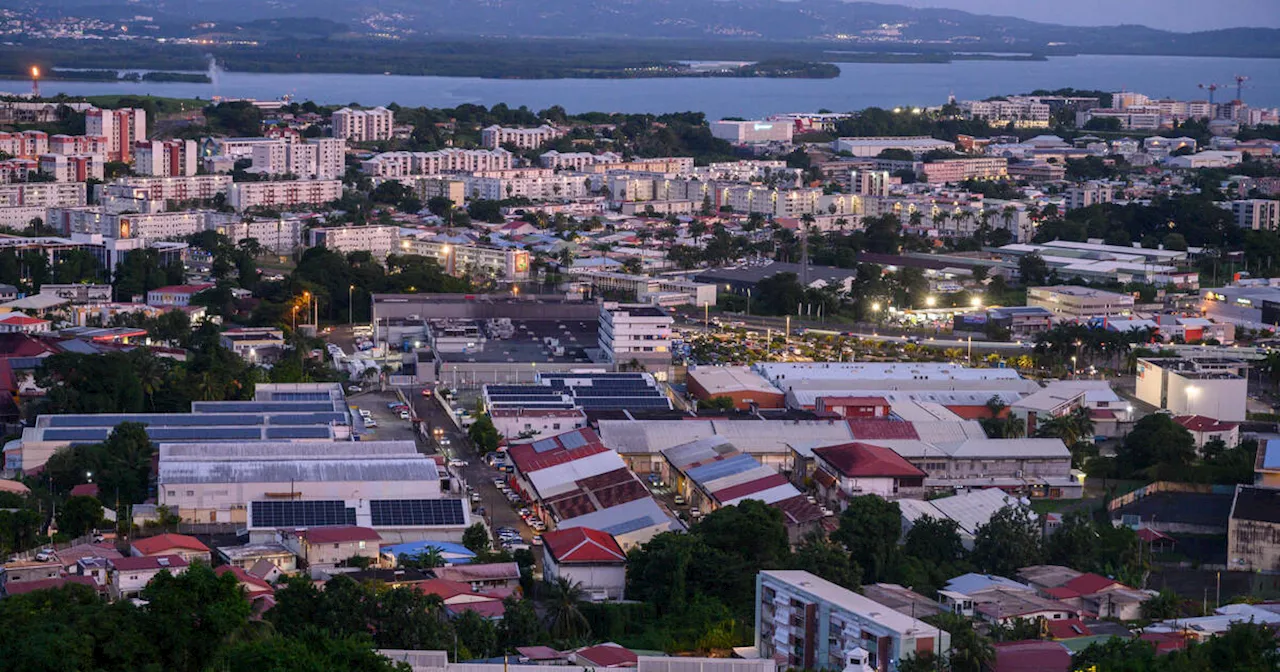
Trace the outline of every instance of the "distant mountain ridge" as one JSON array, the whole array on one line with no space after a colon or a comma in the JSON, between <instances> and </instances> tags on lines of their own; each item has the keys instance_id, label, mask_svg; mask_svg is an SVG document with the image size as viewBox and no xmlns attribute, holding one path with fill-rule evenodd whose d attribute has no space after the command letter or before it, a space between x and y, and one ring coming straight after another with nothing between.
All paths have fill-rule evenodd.
<instances>
[{"instance_id":1,"label":"distant mountain ridge","mask_svg":"<svg viewBox=\"0 0 1280 672\"><path fill-rule=\"evenodd\" d=\"M958 51L971 50L1039 53L1101 53L1280 57L1280 29L1241 28L1180 34L1141 26L1075 27L951 10L835 0L605 0L233 0L0 0L0 7L31 10L44 15L71 15L126 20L138 15L150 16L167 33L193 32L197 22L217 22L217 32L235 31L240 24L266 19L319 16L344 25L355 33L391 33L399 36L450 37L481 36L518 38L539 37L678 39L739 39L830 42L834 47L862 50L914 49L924 51Z\"/></svg>"}]
</instances>

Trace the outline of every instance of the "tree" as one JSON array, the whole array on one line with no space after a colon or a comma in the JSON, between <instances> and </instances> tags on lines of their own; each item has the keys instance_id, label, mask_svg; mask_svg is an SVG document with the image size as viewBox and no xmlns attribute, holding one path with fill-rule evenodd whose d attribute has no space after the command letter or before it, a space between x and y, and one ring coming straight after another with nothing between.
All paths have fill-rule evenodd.
<instances>
[{"instance_id":1,"label":"tree","mask_svg":"<svg viewBox=\"0 0 1280 672\"><path fill-rule=\"evenodd\" d=\"M861 583L881 582L887 577L894 560L898 553L897 542L901 532L901 510L896 502L889 502L874 494L851 498L847 509L841 514L838 529L830 535L832 540L842 544L849 550L851 562L862 569Z\"/></svg>"},{"instance_id":2,"label":"tree","mask_svg":"<svg viewBox=\"0 0 1280 672\"><path fill-rule=\"evenodd\" d=\"M461 645L465 650L465 659L488 658L498 651L498 630L493 622L474 611L466 610L454 621L454 627Z\"/></svg>"},{"instance_id":3,"label":"tree","mask_svg":"<svg viewBox=\"0 0 1280 672\"><path fill-rule=\"evenodd\" d=\"M580 606L586 596L581 584L561 576L548 584L547 593L544 603L547 611L548 628L553 637L574 641L588 637L592 628L580 610Z\"/></svg>"},{"instance_id":4,"label":"tree","mask_svg":"<svg viewBox=\"0 0 1280 672\"><path fill-rule=\"evenodd\" d=\"M489 550L491 545L491 539L488 530L483 523L477 522L467 528L464 532L462 539L462 543L466 548L474 553L480 553Z\"/></svg>"},{"instance_id":5,"label":"tree","mask_svg":"<svg viewBox=\"0 0 1280 672\"><path fill-rule=\"evenodd\" d=\"M498 642L503 653L511 653L519 646L527 646L539 644L545 640L546 633L531 602L509 596L503 600L504 610L503 618L498 628Z\"/></svg>"},{"instance_id":6,"label":"tree","mask_svg":"<svg viewBox=\"0 0 1280 672\"><path fill-rule=\"evenodd\" d=\"M1039 285L1043 285L1047 280L1049 273L1048 265L1038 253L1033 253L1022 256L1019 260L1018 265L1019 271L1023 284L1027 286Z\"/></svg>"},{"instance_id":7,"label":"tree","mask_svg":"<svg viewBox=\"0 0 1280 672\"><path fill-rule=\"evenodd\" d=\"M418 553L412 555L406 554L399 556L397 565L412 569L432 569L446 565L441 549L434 546L428 546ZM365 556L356 556L366 561L366 566L371 559Z\"/></svg>"},{"instance_id":8,"label":"tree","mask_svg":"<svg viewBox=\"0 0 1280 672\"><path fill-rule=\"evenodd\" d=\"M164 570L151 580L140 596L148 603L142 619L166 669L196 672L204 669L208 662L229 637L245 628L248 623L251 610L234 575L230 574L216 575L208 565L196 562L177 577Z\"/></svg>"},{"instance_id":9,"label":"tree","mask_svg":"<svg viewBox=\"0 0 1280 672\"><path fill-rule=\"evenodd\" d=\"M1138 421L1117 450L1116 461L1117 472L1126 477L1177 480L1195 460L1195 450L1194 439L1188 430L1174 422L1171 416L1163 414L1151 414Z\"/></svg>"},{"instance_id":10,"label":"tree","mask_svg":"<svg viewBox=\"0 0 1280 672\"><path fill-rule=\"evenodd\" d=\"M486 415L480 415L468 430L468 436L480 454L486 454L497 450L501 437L491 419Z\"/></svg>"},{"instance_id":11,"label":"tree","mask_svg":"<svg viewBox=\"0 0 1280 672\"><path fill-rule=\"evenodd\" d=\"M904 539L903 550L906 554L932 564L943 565L955 562L963 557L965 552L959 533L959 526L955 521L948 519L935 519L930 516L925 515L915 521Z\"/></svg>"},{"instance_id":12,"label":"tree","mask_svg":"<svg viewBox=\"0 0 1280 672\"><path fill-rule=\"evenodd\" d=\"M979 527L976 533L972 558L980 569L986 573L1012 577L1018 568L1039 563L1042 557L1041 532L1027 510L1019 506L1006 506L995 513L987 523Z\"/></svg>"},{"instance_id":13,"label":"tree","mask_svg":"<svg viewBox=\"0 0 1280 672\"><path fill-rule=\"evenodd\" d=\"M209 669L235 669L258 670L265 672L327 672L331 670L344 670L352 672L408 672L409 666L405 663L396 663L376 652L368 635L351 635L333 637L317 629L309 629L298 637L272 637L237 643L226 648Z\"/></svg>"},{"instance_id":14,"label":"tree","mask_svg":"<svg viewBox=\"0 0 1280 672\"><path fill-rule=\"evenodd\" d=\"M923 619L948 632L951 636L951 649L948 658L950 672L981 672L989 667L995 660L995 650L990 640L977 632L969 619L959 615L948 613L942 613Z\"/></svg>"},{"instance_id":15,"label":"tree","mask_svg":"<svg viewBox=\"0 0 1280 672\"><path fill-rule=\"evenodd\" d=\"M839 545L829 541L816 533L808 536L791 557L789 567L793 569L807 571L843 587L854 590L859 588L862 569L850 561L848 553Z\"/></svg>"},{"instance_id":16,"label":"tree","mask_svg":"<svg viewBox=\"0 0 1280 672\"><path fill-rule=\"evenodd\" d=\"M97 528L101 523L103 516L103 508L96 498L85 496L71 497L58 508L56 518L59 532L73 538L78 537Z\"/></svg>"}]
</instances>

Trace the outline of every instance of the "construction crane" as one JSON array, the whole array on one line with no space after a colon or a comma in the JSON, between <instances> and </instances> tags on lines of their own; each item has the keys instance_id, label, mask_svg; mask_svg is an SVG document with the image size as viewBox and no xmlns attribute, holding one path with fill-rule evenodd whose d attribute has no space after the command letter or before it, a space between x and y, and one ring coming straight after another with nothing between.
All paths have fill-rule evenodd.
<instances>
[{"instance_id":1,"label":"construction crane","mask_svg":"<svg viewBox=\"0 0 1280 672\"><path fill-rule=\"evenodd\" d=\"M1244 87L1244 83L1249 80L1248 76L1235 75L1234 79L1236 83L1236 89L1237 93L1236 98L1237 101L1242 101L1242 90Z\"/></svg>"},{"instance_id":2,"label":"construction crane","mask_svg":"<svg viewBox=\"0 0 1280 672\"><path fill-rule=\"evenodd\" d=\"M1198 88L1209 91L1209 101L1211 105L1214 103L1215 93L1221 87L1215 83L1210 84L1199 84Z\"/></svg>"}]
</instances>

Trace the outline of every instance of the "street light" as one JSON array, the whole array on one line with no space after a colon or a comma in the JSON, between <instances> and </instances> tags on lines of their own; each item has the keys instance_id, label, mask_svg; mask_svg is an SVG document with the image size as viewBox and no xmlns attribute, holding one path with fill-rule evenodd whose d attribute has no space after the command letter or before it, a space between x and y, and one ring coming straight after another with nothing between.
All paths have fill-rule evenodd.
<instances>
[{"instance_id":1,"label":"street light","mask_svg":"<svg viewBox=\"0 0 1280 672\"><path fill-rule=\"evenodd\" d=\"M348 302L349 306L349 323L353 325L354 324L353 315L353 296L354 284L349 284L349 298Z\"/></svg>"},{"instance_id":2,"label":"street light","mask_svg":"<svg viewBox=\"0 0 1280 672\"><path fill-rule=\"evenodd\" d=\"M982 307L982 301L980 297L974 297L971 302L972 307L976 309Z\"/></svg>"},{"instance_id":3,"label":"street light","mask_svg":"<svg viewBox=\"0 0 1280 672\"><path fill-rule=\"evenodd\" d=\"M873 302L871 306L872 311L878 313L881 309L881 304L878 302Z\"/></svg>"},{"instance_id":4,"label":"street light","mask_svg":"<svg viewBox=\"0 0 1280 672\"><path fill-rule=\"evenodd\" d=\"M927 307L932 308L936 305L937 301L935 296L931 296L926 297L925 303Z\"/></svg>"}]
</instances>

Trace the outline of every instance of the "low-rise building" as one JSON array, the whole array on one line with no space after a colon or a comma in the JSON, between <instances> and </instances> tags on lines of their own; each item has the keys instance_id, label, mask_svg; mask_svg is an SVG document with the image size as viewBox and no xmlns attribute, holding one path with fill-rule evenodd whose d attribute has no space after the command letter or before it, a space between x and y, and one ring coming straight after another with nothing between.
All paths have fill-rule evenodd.
<instances>
[{"instance_id":1,"label":"low-rise building","mask_svg":"<svg viewBox=\"0 0 1280 672\"><path fill-rule=\"evenodd\" d=\"M926 473L890 449L862 442L855 442L812 449L815 462L814 480L820 496L833 508L844 510L852 497L873 494L889 499L900 497L918 497L923 495Z\"/></svg>"},{"instance_id":2,"label":"low-rise building","mask_svg":"<svg viewBox=\"0 0 1280 672\"><path fill-rule=\"evenodd\" d=\"M1275 231L1280 229L1280 200L1258 199L1233 200L1229 204L1236 221L1236 225L1241 228L1258 231Z\"/></svg>"},{"instance_id":3,"label":"low-rise building","mask_svg":"<svg viewBox=\"0 0 1280 672\"><path fill-rule=\"evenodd\" d=\"M1200 415L1226 422L1243 422L1246 418L1247 380L1242 374L1248 367L1243 361L1225 358L1213 359L1186 359L1175 357L1138 358L1135 396L1141 401L1169 411L1176 415Z\"/></svg>"},{"instance_id":4,"label":"low-rise building","mask_svg":"<svg viewBox=\"0 0 1280 672\"><path fill-rule=\"evenodd\" d=\"M491 125L481 130L481 146L490 149L495 149L509 144L521 149L535 149L565 135L567 131L545 124L534 128L524 128L504 127L497 125Z\"/></svg>"},{"instance_id":5,"label":"low-rise building","mask_svg":"<svg viewBox=\"0 0 1280 672\"><path fill-rule=\"evenodd\" d=\"M393 252L399 251L400 247L399 227L388 225L371 225L365 226L316 227L309 230L308 246L315 247L322 246L344 255L357 251L369 252L375 259L382 260Z\"/></svg>"},{"instance_id":6,"label":"low-rise building","mask_svg":"<svg viewBox=\"0 0 1280 672\"><path fill-rule=\"evenodd\" d=\"M591 600L624 600L626 556L618 544L610 534L597 530L579 527L546 532L543 536L543 555L544 579L550 583L563 578L580 585Z\"/></svg>"},{"instance_id":7,"label":"low-rise building","mask_svg":"<svg viewBox=\"0 0 1280 672\"><path fill-rule=\"evenodd\" d=\"M184 307L191 305L191 299L196 295L215 286L210 283L202 284L178 285L167 286L149 290L147 294L147 304L151 306Z\"/></svg>"},{"instance_id":8,"label":"low-rise building","mask_svg":"<svg viewBox=\"0 0 1280 672\"><path fill-rule=\"evenodd\" d=\"M785 407L785 394L747 366L699 366L690 368L687 375L687 386L691 397L699 401L709 401L719 397L732 399L734 408L745 411L752 408L775 409Z\"/></svg>"},{"instance_id":9,"label":"low-rise building","mask_svg":"<svg viewBox=\"0 0 1280 672\"><path fill-rule=\"evenodd\" d=\"M671 362L671 333L673 318L664 310L656 306L610 303L601 304L599 320L599 342L604 356L616 367L626 367L636 362L654 372L656 377L664 378Z\"/></svg>"},{"instance_id":10,"label":"low-rise building","mask_svg":"<svg viewBox=\"0 0 1280 672\"><path fill-rule=\"evenodd\" d=\"M189 563L197 560L211 565L211 554L209 548L196 538L186 535L167 533L151 537L134 540L130 547L130 555L134 557L145 557L175 555L181 557Z\"/></svg>"},{"instance_id":11,"label":"low-rise building","mask_svg":"<svg viewBox=\"0 0 1280 672\"><path fill-rule=\"evenodd\" d=\"M1243 485L1237 485L1228 524L1227 568L1232 571L1242 571L1272 573L1280 571L1280 489Z\"/></svg>"},{"instance_id":12,"label":"low-rise building","mask_svg":"<svg viewBox=\"0 0 1280 672\"><path fill-rule=\"evenodd\" d=\"M1134 296L1127 294L1070 285L1060 285L1049 287L1030 287L1027 291L1027 305L1044 309L1053 313L1057 322L1084 322L1094 318L1105 318L1131 315L1134 307Z\"/></svg>"},{"instance_id":13,"label":"low-rise building","mask_svg":"<svg viewBox=\"0 0 1280 672\"><path fill-rule=\"evenodd\" d=\"M375 564L379 557L379 545L382 539L377 531L369 528L354 526L326 526L292 530L279 530L278 542L292 552L308 566L331 567L355 558L367 558Z\"/></svg>"},{"instance_id":14,"label":"low-rise building","mask_svg":"<svg viewBox=\"0 0 1280 672\"><path fill-rule=\"evenodd\" d=\"M587 418L585 412L580 409L556 409L513 408L509 409L490 409L489 416L500 435L510 440L515 440L535 437L541 435L553 435L587 426Z\"/></svg>"},{"instance_id":15,"label":"low-rise building","mask_svg":"<svg viewBox=\"0 0 1280 672\"><path fill-rule=\"evenodd\" d=\"M1225 422L1212 418L1199 415L1182 415L1174 417L1174 421L1189 431L1195 440L1196 449L1201 452L1207 443L1221 440L1227 449L1236 447L1240 441L1240 422Z\"/></svg>"},{"instance_id":16,"label":"low-rise building","mask_svg":"<svg viewBox=\"0 0 1280 672\"><path fill-rule=\"evenodd\" d=\"M763 121L749 121L722 120L709 123L712 136L736 144L760 144L772 142L778 142L787 143L791 142L794 128L792 124Z\"/></svg>"},{"instance_id":17,"label":"low-rise building","mask_svg":"<svg viewBox=\"0 0 1280 672\"><path fill-rule=\"evenodd\" d=\"M138 596L154 577L162 572L168 572L173 575L183 574L190 564L179 555L162 555L158 556L129 557L110 560L110 582L108 590L113 599L121 599Z\"/></svg>"}]
</instances>

